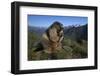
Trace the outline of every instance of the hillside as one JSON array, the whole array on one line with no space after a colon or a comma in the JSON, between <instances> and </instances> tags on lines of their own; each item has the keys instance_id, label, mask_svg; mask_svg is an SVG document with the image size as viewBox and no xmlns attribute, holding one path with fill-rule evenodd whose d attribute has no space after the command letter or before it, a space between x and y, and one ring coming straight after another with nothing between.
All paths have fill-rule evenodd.
<instances>
[{"instance_id":1,"label":"hillside","mask_svg":"<svg viewBox=\"0 0 100 76\"><path fill-rule=\"evenodd\" d=\"M88 56L87 52L88 54L87 43L88 45L87 40L87 26L89 25L85 24L87 25L76 26L72 26L64 27L64 39L62 45L63 43L63 48L65 48L61 50L56 53L55 55L57 55L57 59L70 59L87 58ZM44 33L47 28L42 27L44 28L37 27L29 26L28 27L28 60L48 60L48 54L44 53L38 53L37 55L35 51L34 53L34 49L37 48L33 45L35 44L41 39L41 35Z\"/></svg>"},{"instance_id":2,"label":"hillside","mask_svg":"<svg viewBox=\"0 0 100 76\"><path fill-rule=\"evenodd\" d=\"M38 34L36 35L40 36L45 32L46 28L42 27L40 27L28 26L28 32L32 32Z\"/></svg>"},{"instance_id":3,"label":"hillside","mask_svg":"<svg viewBox=\"0 0 100 76\"><path fill-rule=\"evenodd\" d=\"M77 27L73 26L68 27L64 27L64 33L65 37L75 40L87 40L87 23L86 25L78 26ZM38 27L28 26L28 31L31 32L35 33L40 36L44 33L47 28L43 27Z\"/></svg>"},{"instance_id":4,"label":"hillside","mask_svg":"<svg viewBox=\"0 0 100 76\"><path fill-rule=\"evenodd\" d=\"M64 29L64 33L65 37L75 40L87 40L87 24L85 25L80 26L74 27L76 26L66 27Z\"/></svg>"}]
</instances>

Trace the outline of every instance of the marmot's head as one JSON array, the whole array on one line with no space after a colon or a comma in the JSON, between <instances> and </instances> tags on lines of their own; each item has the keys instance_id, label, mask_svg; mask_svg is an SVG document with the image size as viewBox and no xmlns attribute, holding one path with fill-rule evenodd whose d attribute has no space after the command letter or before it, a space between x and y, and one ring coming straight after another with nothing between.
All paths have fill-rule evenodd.
<instances>
[{"instance_id":1,"label":"marmot's head","mask_svg":"<svg viewBox=\"0 0 100 76\"><path fill-rule=\"evenodd\" d=\"M59 32L62 30L63 30L63 24L61 24L61 23L57 21L53 23L50 27L51 28L56 28L58 33Z\"/></svg>"},{"instance_id":2,"label":"marmot's head","mask_svg":"<svg viewBox=\"0 0 100 76\"><path fill-rule=\"evenodd\" d=\"M63 34L63 24L61 24L61 23L56 21L56 22L53 23L46 31L48 37L51 42L59 42L60 40L60 42L64 39L61 37L65 36Z\"/></svg>"}]
</instances>

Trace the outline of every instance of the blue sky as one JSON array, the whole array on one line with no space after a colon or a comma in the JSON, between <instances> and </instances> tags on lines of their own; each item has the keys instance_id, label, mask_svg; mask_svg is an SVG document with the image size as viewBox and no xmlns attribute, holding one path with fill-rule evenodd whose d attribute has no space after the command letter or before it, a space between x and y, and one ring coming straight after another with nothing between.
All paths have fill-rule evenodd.
<instances>
[{"instance_id":1,"label":"blue sky","mask_svg":"<svg viewBox=\"0 0 100 76\"><path fill-rule=\"evenodd\" d=\"M57 16L43 15L28 15L28 24L29 26L42 27L49 27L53 22L57 21L62 23L64 27L65 26L76 25L76 24L80 25L84 25L84 24L88 23L88 18L86 17L72 16Z\"/></svg>"}]
</instances>

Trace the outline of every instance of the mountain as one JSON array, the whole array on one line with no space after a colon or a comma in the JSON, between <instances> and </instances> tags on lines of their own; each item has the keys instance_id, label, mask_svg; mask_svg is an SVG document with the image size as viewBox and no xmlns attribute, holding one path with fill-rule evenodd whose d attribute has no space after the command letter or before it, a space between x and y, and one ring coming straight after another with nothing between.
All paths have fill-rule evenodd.
<instances>
[{"instance_id":1,"label":"mountain","mask_svg":"<svg viewBox=\"0 0 100 76\"><path fill-rule=\"evenodd\" d=\"M64 29L64 33L65 37L76 40L87 40L87 30L88 32L87 27L88 25L86 23L85 25L74 27L76 26L65 27Z\"/></svg>"},{"instance_id":2,"label":"mountain","mask_svg":"<svg viewBox=\"0 0 100 76\"><path fill-rule=\"evenodd\" d=\"M75 25L64 27L64 36L71 39L78 41L79 40L86 40L87 42L87 30L88 32L87 27L88 25L86 23L85 25L77 26L73 26ZM39 36L40 36L44 33L47 28L43 27L40 27L28 26L28 31L31 32L32 32L38 35Z\"/></svg>"},{"instance_id":3,"label":"mountain","mask_svg":"<svg viewBox=\"0 0 100 76\"><path fill-rule=\"evenodd\" d=\"M44 27L38 27L32 26L28 26L28 31L31 32L32 32L38 35L39 36L40 36L45 32L46 28Z\"/></svg>"}]
</instances>

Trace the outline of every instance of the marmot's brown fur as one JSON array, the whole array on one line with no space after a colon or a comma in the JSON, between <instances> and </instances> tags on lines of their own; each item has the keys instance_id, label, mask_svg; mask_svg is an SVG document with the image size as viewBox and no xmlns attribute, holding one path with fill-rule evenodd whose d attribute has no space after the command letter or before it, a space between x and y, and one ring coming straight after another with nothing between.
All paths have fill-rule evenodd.
<instances>
[{"instance_id":1,"label":"marmot's brown fur","mask_svg":"<svg viewBox=\"0 0 100 76\"><path fill-rule=\"evenodd\" d=\"M49 53L53 53L57 51L58 50L62 49L62 41L64 36L63 31L63 25L62 24L58 22L54 22L46 31L42 36L41 42L43 46L45 52Z\"/></svg>"}]
</instances>

